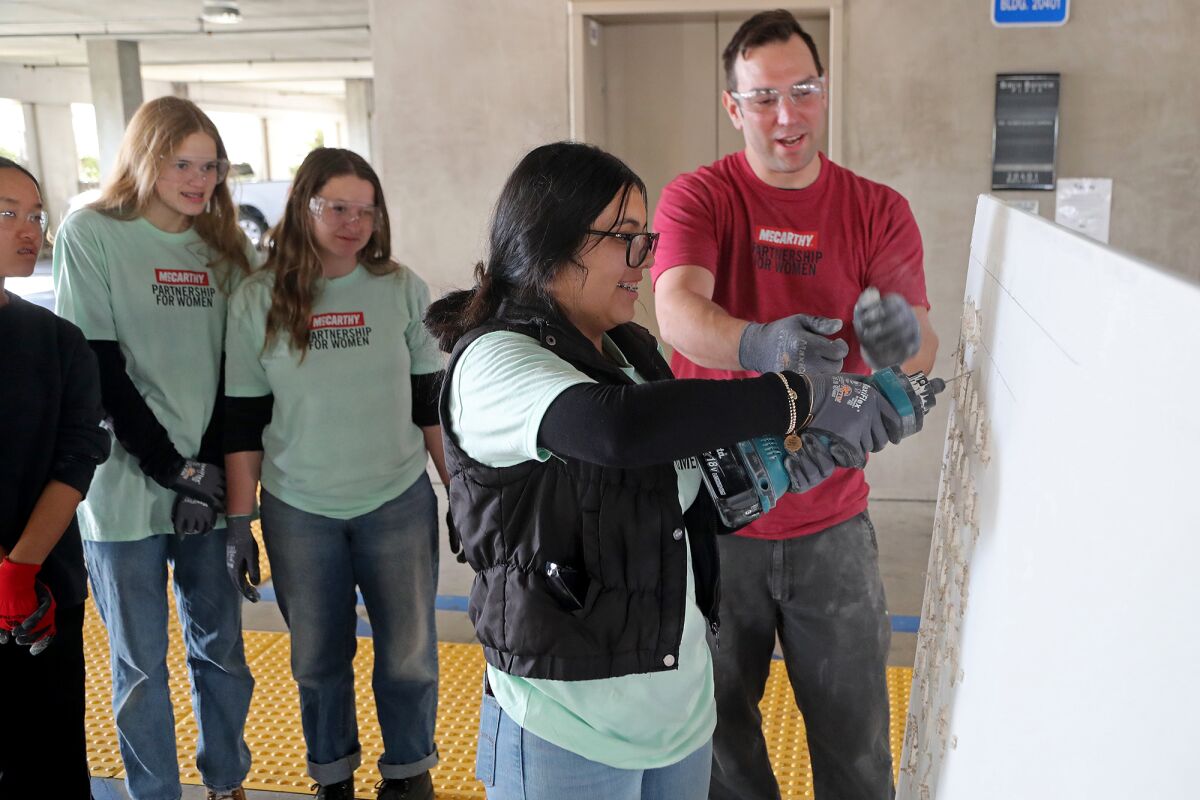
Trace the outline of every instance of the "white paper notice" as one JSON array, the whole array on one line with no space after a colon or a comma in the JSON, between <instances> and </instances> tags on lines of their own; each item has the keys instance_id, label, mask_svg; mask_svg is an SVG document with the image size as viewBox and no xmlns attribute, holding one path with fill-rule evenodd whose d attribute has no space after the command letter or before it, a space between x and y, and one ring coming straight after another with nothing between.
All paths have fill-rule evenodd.
<instances>
[{"instance_id":1,"label":"white paper notice","mask_svg":"<svg viewBox=\"0 0 1200 800\"><path fill-rule=\"evenodd\" d=\"M1057 181L1055 222L1084 234L1101 242L1108 243L1111 210L1112 188L1112 178L1062 178Z\"/></svg>"}]
</instances>

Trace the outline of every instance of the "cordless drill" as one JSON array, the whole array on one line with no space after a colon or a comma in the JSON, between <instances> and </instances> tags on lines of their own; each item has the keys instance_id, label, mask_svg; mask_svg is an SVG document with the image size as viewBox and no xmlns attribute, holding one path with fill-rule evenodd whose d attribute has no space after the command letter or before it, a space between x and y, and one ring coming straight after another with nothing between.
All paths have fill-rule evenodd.
<instances>
[{"instance_id":1,"label":"cordless drill","mask_svg":"<svg viewBox=\"0 0 1200 800\"><path fill-rule=\"evenodd\" d=\"M788 490L790 479L784 464L785 451L782 436L765 436L741 442L731 447L719 447L699 455L702 479L714 501L723 524L732 529L743 527L772 509ZM898 367L893 366L878 371L861 379L874 388L895 408L902 422L902 439L922 430L924 417L935 404L936 395L944 390L946 382L936 378L929 379L921 371L908 376ZM830 443L827 437L819 436L822 445L828 447Z\"/></svg>"}]
</instances>

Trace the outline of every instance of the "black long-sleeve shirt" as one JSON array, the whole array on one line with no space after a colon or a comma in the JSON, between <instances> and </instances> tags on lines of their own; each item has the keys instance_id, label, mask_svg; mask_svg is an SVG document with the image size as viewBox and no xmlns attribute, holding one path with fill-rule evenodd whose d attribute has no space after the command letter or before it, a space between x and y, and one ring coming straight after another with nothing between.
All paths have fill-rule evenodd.
<instances>
[{"instance_id":1,"label":"black long-sleeve shirt","mask_svg":"<svg viewBox=\"0 0 1200 800\"><path fill-rule=\"evenodd\" d=\"M9 552L19 539L39 498L50 480L58 480L86 495L97 465L108 457L111 434L100 426L103 415L96 359L78 327L8 292L8 303L0 308L0 544ZM38 577L48 585L58 604L64 608L82 603L86 596L86 575L77 523L74 518L44 563Z\"/></svg>"}]
</instances>

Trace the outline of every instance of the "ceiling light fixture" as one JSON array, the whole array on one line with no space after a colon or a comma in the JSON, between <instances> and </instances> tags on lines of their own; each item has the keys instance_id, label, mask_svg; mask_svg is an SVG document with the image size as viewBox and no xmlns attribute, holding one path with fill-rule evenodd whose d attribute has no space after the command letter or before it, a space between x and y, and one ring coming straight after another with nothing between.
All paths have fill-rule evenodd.
<instances>
[{"instance_id":1,"label":"ceiling light fixture","mask_svg":"<svg viewBox=\"0 0 1200 800\"><path fill-rule=\"evenodd\" d=\"M242 18L237 0L204 0L202 8L201 18L204 22L218 24L236 24L241 22Z\"/></svg>"}]
</instances>

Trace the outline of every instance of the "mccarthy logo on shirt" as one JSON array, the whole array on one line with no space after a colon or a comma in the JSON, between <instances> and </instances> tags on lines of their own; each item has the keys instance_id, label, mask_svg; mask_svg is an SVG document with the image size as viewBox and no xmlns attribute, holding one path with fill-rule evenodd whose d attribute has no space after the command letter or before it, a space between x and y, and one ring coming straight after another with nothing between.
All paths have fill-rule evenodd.
<instances>
[{"instance_id":1,"label":"mccarthy logo on shirt","mask_svg":"<svg viewBox=\"0 0 1200 800\"><path fill-rule=\"evenodd\" d=\"M344 328L363 327L365 323L365 316L363 312L349 312L347 313L325 313L312 316L310 322L310 330L329 328Z\"/></svg>"},{"instance_id":2,"label":"mccarthy logo on shirt","mask_svg":"<svg viewBox=\"0 0 1200 800\"><path fill-rule=\"evenodd\" d=\"M192 270L155 268L155 282L152 286L156 304L160 306L183 307L212 307L216 289L210 286L210 278L207 272Z\"/></svg>"},{"instance_id":3,"label":"mccarthy logo on shirt","mask_svg":"<svg viewBox=\"0 0 1200 800\"><path fill-rule=\"evenodd\" d=\"M313 350L338 349L369 346L371 329L365 322L365 312L327 312L313 315L310 319L309 348Z\"/></svg>"},{"instance_id":4,"label":"mccarthy logo on shirt","mask_svg":"<svg viewBox=\"0 0 1200 800\"><path fill-rule=\"evenodd\" d=\"M804 232L787 229L756 226L754 240L758 244L802 250L814 250L817 246L817 232Z\"/></svg>"},{"instance_id":5,"label":"mccarthy logo on shirt","mask_svg":"<svg viewBox=\"0 0 1200 800\"><path fill-rule=\"evenodd\" d=\"M187 270L165 269L155 269L156 283L168 285L203 286L209 286L209 275L205 272Z\"/></svg>"},{"instance_id":6,"label":"mccarthy logo on shirt","mask_svg":"<svg viewBox=\"0 0 1200 800\"><path fill-rule=\"evenodd\" d=\"M818 249L818 233L814 231L800 231L773 226L757 225L752 228L752 258L757 269L792 276L816 276L818 265L824 253Z\"/></svg>"}]
</instances>

